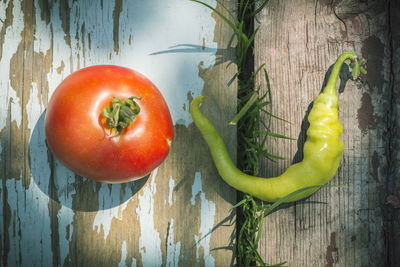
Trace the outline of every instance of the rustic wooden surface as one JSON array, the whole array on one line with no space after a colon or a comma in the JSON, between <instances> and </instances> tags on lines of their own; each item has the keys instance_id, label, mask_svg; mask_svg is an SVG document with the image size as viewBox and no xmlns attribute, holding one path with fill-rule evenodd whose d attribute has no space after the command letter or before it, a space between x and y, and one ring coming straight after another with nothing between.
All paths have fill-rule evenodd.
<instances>
[{"instance_id":1,"label":"rustic wooden surface","mask_svg":"<svg viewBox=\"0 0 400 267\"><path fill-rule=\"evenodd\" d=\"M200 93L206 96L204 111L218 127L229 147L231 155L235 155L235 129L225 126L236 110L233 56L232 32L216 15L200 5L181 0L126 1L20 0L2 0L0 4L0 121L1 215L0 228L1 266L226 266L234 262L235 216L229 209L236 201L236 193L218 177L202 140L191 121L188 111L189 100ZM400 28L400 1L314 0L271 0L256 20L260 30L256 39L255 66L265 63L271 80L274 113L291 123L273 120L273 131L297 138L299 142L271 139L267 145L271 152L289 158L285 161L263 161L261 176L278 176L294 161L301 160L301 149L307 126L305 119L310 105L323 86L325 75L339 54L352 49L367 59L368 74L359 81L348 81L340 94L340 119L344 128L342 139L346 145L339 172L330 184L348 186L344 188L324 188L306 200L284 206L265 219L259 251L264 259L271 264L286 261L292 266L397 266L400 261L400 146L398 135L400 128ZM140 181L117 185L100 184L87 180L68 171L48 152L45 142L43 122L47 101L56 87L68 74L85 66L104 63L122 65L138 70L155 82L164 95L170 107L175 127L175 140L170 154L164 163L148 177ZM224 6L235 9L235 1L225 1Z\"/></svg>"},{"instance_id":2,"label":"rustic wooden surface","mask_svg":"<svg viewBox=\"0 0 400 267\"><path fill-rule=\"evenodd\" d=\"M233 262L235 251L233 244L235 214L230 212L231 205L236 203L236 192L227 186L218 178L201 137L191 122L188 106L192 97L202 94L207 97L206 113L217 125L230 149L231 155L235 155L236 140L235 127L224 127L236 110L236 85L230 82L235 73L234 50L227 48L233 32L210 10L193 2L178 0L129 1L121 0L106 1L102 0L85 1L63 0L2 0L0 4L0 121L1 216L0 227L1 266L221 266ZM164 95L171 110L175 128L175 139L170 153L165 162L148 177L136 182L112 185L97 183L78 176L66 169L53 157L46 147L43 124L47 101L58 84L70 73L83 67L96 64L114 64L126 66L143 73L154 82ZM235 4L226 0L225 6L234 11Z\"/></svg>"},{"instance_id":3,"label":"rustic wooden surface","mask_svg":"<svg viewBox=\"0 0 400 267\"><path fill-rule=\"evenodd\" d=\"M366 58L368 74L359 81L349 81L339 95L340 111L340 120L344 128L342 139L345 145L344 154L338 173L330 184L337 185L346 185L346 188L325 188L304 201L285 206L265 219L259 252L268 263L287 261L289 266L400 266L399 187L399 127L400 31L399 26L400 10L399 1L311 0L289 0L285 1L271 0L257 19L260 30L256 41L255 66L265 63L270 77L273 96L273 112L291 123L273 120L272 130L300 140L298 141L270 140L267 145L272 152L290 160L275 162L264 160L261 174L267 177L279 175L294 161L301 160L301 149L307 124L304 120L311 103L321 90L328 69L342 52L351 50Z\"/></svg>"}]
</instances>

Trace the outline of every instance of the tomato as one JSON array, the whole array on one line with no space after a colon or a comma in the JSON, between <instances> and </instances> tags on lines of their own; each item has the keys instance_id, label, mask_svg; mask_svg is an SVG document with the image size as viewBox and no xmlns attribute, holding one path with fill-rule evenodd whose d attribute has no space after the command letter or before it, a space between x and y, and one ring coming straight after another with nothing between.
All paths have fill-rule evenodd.
<instances>
[{"instance_id":1,"label":"tomato","mask_svg":"<svg viewBox=\"0 0 400 267\"><path fill-rule=\"evenodd\" d=\"M174 133L170 112L164 98L154 84L144 76L130 69L118 66L108 65L99 65L82 69L71 74L57 87L48 104L45 119L45 132L48 146L56 158L64 165L77 174L90 179L103 182L116 183L126 182L144 177L161 164L168 154ZM121 104L128 103L124 99L134 99L140 109L134 120L129 122L126 128L110 126L103 110L113 108L113 101L115 97L122 99Z\"/></svg>"}]
</instances>

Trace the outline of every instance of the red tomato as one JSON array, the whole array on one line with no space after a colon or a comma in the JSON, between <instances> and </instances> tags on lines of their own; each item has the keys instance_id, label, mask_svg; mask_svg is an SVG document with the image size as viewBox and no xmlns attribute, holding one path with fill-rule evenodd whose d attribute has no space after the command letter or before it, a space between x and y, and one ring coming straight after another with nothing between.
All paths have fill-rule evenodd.
<instances>
[{"instance_id":1,"label":"red tomato","mask_svg":"<svg viewBox=\"0 0 400 267\"><path fill-rule=\"evenodd\" d=\"M70 75L57 87L48 104L45 120L45 132L48 146L59 161L74 172L84 177L103 182L117 183L131 181L145 176L162 163L169 151L174 134L170 112L164 99L159 91L152 82L142 75L132 70L123 67L108 65L100 65L84 68ZM135 120L131 123L118 134L113 133L102 115L102 109L111 106L113 97L128 98L133 96L141 98L135 101L141 109Z\"/></svg>"}]
</instances>

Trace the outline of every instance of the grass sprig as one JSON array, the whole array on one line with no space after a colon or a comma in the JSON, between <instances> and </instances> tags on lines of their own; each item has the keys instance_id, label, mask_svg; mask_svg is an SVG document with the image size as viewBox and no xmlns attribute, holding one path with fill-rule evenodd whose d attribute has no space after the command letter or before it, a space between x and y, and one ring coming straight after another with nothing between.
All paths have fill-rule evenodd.
<instances>
[{"instance_id":1,"label":"grass sprig","mask_svg":"<svg viewBox=\"0 0 400 267\"><path fill-rule=\"evenodd\" d=\"M272 97L270 83L267 71L264 64L255 70L253 62L254 52L254 41L259 28L254 28L254 18L267 4L269 0L238 0L237 17L226 7L219 3L222 8L228 13L228 17L222 14L219 10L200 0L189 0L200 4L210 9L232 28L237 41L236 52L238 88L238 113L230 123L237 125L238 137L238 167L244 172L253 175L258 173L260 160L263 156L273 159L285 159L271 153L264 147L268 137L276 138L293 139L270 131L271 119L277 119L285 121L272 113ZM237 242L238 266L284 266L285 262L272 265L267 265L258 252L258 243L260 239L264 217L287 199L284 198L271 205L259 204L251 195L239 193L242 199L232 208L238 208L238 233ZM261 86L256 86L256 79L262 71L266 85L264 93ZM268 115L267 123L261 119L261 112Z\"/></svg>"}]
</instances>

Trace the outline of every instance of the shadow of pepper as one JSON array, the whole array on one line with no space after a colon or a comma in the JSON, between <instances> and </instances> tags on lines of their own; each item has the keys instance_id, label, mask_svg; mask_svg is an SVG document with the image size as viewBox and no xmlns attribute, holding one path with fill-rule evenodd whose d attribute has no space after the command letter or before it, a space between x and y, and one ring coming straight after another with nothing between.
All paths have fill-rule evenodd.
<instances>
[{"instance_id":1,"label":"shadow of pepper","mask_svg":"<svg viewBox=\"0 0 400 267\"><path fill-rule=\"evenodd\" d=\"M43 111L33 130L29 144L29 163L32 179L40 190L51 199L62 205L77 211L96 211L109 209L118 206L127 201L141 189L148 179L149 175L139 180L120 184L111 184L96 182L82 177L74 173L62 165L52 154L48 148L46 142L44 127L45 112Z\"/></svg>"},{"instance_id":2,"label":"shadow of pepper","mask_svg":"<svg viewBox=\"0 0 400 267\"><path fill-rule=\"evenodd\" d=\"M297 163L303 160L303 152L304 144L306 140L307 136L306 134L310 124L308 120L309 115L314 103L314 101L309 104L305 116L302 121L301 130L297 139L297 147L298 149L293 158L292 164ZM343 94L347 81L352 78L352 75L347 64L343 64L339 74L340 82L338 92ZM332 64L326 73L320 93L323 91L328 81L330 75L333 68L334 64Z\"/></svg>"}]
</instances>

